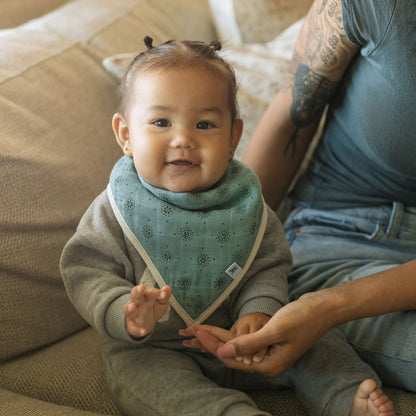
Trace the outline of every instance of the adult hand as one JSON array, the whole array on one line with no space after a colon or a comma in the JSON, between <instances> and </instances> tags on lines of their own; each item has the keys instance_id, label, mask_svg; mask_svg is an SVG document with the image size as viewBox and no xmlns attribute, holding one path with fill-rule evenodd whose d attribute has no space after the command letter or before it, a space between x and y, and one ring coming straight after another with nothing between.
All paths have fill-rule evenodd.
<instances>
[{"instance_id":1,"label":"adult hand","mask_svg":"<svg viewBox=\"0 0 416 416\"><path fill-rule=\"evenodd\" d=\"M273 375L271 370L273 366L271 362L272 353L267 353L259 363L255 353L249 364L242 355L238 355L234 349L232 354L224 356L218 352L223 348L228 346L227 342L231 340L239 342L239 340L249 339L258 333L254 333L240 336L234 338L231 332L222 328L208 325L196 325L180 331L180 334L186 336L194 336L194 339L184 341L183 344L188 347L195 348L211 353L216 356L228 367L234 369L246 371L255 371L270 375ZM253 347L252 351L257 350ZM270 350L272 352L273 346Z\"/></svg>"},{"instance_id":2,"label":"adult hand","mask_svg":"<svg viewBox=\"0 0 416 416\"><path fill-rule=\"evenodd\" d=\"M288 368L323 335L333 326L331 318L328 314L324 298L317 293L305 295L298 300L288 304L278 311L263 328L254 333L240 336L233 338L230 332L220 328L206 325L199 325L193 326L187 330L187 335L193 335L197 338L187 342L187 345L196 348L200 347L216 356L230 368L243 370L260 372L270 376L276 376ZM265 347L269 347L268 352L261 362L254 359L252 364L246 364L238 358L248 356Z\"/></svg>"},{"instance_id":3,"label":"adult hand","mask_svg":"<svg viewBox=\"0 0 416 416\"><path fill-rule=\"evenodd\" d=\"M265 326L271 317L262 313L248 313L237 320L232 327L230 331L233 337L234 338L242 335L254 333L260 329ZM246 364L250 364L254 361L259 363L264 357L267 352L267 348L263 346L260 350L256 351L252 354L242 357L236 357L237 360L242 361Z\"/></svg>"}]
</instances>

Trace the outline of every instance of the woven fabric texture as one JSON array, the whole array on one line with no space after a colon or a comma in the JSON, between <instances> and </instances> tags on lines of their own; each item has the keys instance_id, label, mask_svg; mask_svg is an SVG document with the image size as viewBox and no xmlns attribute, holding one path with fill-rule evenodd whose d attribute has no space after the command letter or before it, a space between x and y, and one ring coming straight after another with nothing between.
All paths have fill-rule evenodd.
<instances>
[{"instance_id":1,"label":"woven fabric texture","mask_svg":"<svg viewBox=\"0 0 416 416\"><path fill-rule=\"evenodd\" d=\"M69 0L22 0L16 1L0 0L0 29L14 27L49 12L67 2Z\"/></svg>"},{"instance_id":2,"label":"woven fabric texture","mask_svg":"<svg viewBox=\"0 0 416 416\"><path fill-rule=\"evenodd\" d=\"M99 413L113 415L119 414L106 388L98 352L100 346L106 339L94 329L88 328L58 343L25 356L20 357L0 365L0 388L22 395L20 398L27 397L44 402L48 402L81 410L93 410Z\"/></svg>"},{"instance_id":3,"label":"woven fabric texture","mask_svg":"<svg viewBox=\"0 0 416 416\"><path fill-rule=\"evenodd\" d=\"M46 345L83 328L86 324L68 301L59 272L59 259L63 246L73 233L81 216L91 202L105 187L112 167L121 154L111 130L111 118L116 109L116 82L104 69L101 62L104 57L122 51L136 51L144 48L142 38L151 32L156 41L165 41L173 36L206 40L212 40L214 36L210 20L205 18L209 12L207 3L184 0L163 0L163 8L158 0L121 0L116 3L110 0L79 0L69 2L51 13L17 28L0 32L0 178L0 225L1 254L0 258L1 306L0 359L7 359Z\"/></svg>"},{"instance_id":4,"label":"woven fabric texture","mask_svg":"<svg viewBox=\"0 0 416 416\"><path fill-rule=\"evenodd\" d=\"M305 16L312 4L313 0L243 0L209 0L213 16L217 31L221 39L228 42L234 46L242 44L253 43L260 43L269 42L298 20Z\"/></svg>"}]
</instances>

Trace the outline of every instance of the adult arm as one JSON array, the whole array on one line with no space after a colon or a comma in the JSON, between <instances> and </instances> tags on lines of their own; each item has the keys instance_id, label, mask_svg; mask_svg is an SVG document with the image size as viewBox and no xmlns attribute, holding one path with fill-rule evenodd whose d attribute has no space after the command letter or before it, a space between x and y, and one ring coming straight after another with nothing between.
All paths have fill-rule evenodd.
<instances>
[{"instance_id":1,"label":"adult arm","mask_svg":"<svg viewBox=\"0 0 416 416\"><path fill-rule=\"evenodd\" d=\"M277 94L263 116L251 139L243 156L243 161L255 170L261 181L264 197L271 207L276 209L283 198L299 167L313 137L325 107L330 100L358 48L348 41L343 28L342 17L341 0L316 0L307 15L296 44L290 71L284 86Z\"/></svg>"},{"instance_id":2,"label":"adult arm","mask_svg":"<svg viewBox=\"0 0 416 416\"><path fill-rule=\"evenodd\" d=\"M337 325L357 319L398 311L416 310L416 259L402 265L338 286L325 289L304 295L296 301L290 303L279 310L262 329L253 334L233 338L226 332L218 328L207 326L192 327L192 332L197 338L196 342L206 350L214 354L231 368L261 372L271 376L277 375L289 367L326 332ZM249 355L265 346L270 346L268 355L264 358L262 362L249 365L234 358Z\"/></svg>"},{"instance_id":3,"label":"adult arm","mask_svg":"<svg viewBox=\"0 0 416 416\"><path fill-rule=\"evenodd\" d=\"M310 142L326 102L330 99L355 53L359 50L347 40L342 25L341 0L316 0L307 17L296 46L291 72L283 90L279 92L262 119L243 158L259 174L266 200L275 208L284 196ZM205 349L217 355L230 367L258 371L271 375L278 374L291 365L319 338L333 327L352 320L396 311L416 309L416 260L397 267L344 285L304 295L300 299L281 308L263 328L254 334L231 339L230 334L213 327L194 327L193 331ZM270 346L268 356L260 363L248 366L231 357L248 355L263 346Z\"/></svg>"}]
</instances>

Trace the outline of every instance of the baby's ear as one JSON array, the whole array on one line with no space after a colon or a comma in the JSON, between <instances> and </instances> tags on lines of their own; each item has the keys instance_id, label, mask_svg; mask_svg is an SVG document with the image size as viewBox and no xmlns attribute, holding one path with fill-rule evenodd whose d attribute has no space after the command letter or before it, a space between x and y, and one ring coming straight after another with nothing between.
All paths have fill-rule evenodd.
<instances>
[{"instance_id":1,"label":"baby's ear","mask_svg":"<svg viewBox=\"0 0 416 416\"><path fill-rule=\"evenodd\" d=\"M112 119L112 125L113 129L117 142L122 149L124 154L128 156L132 157L130 137L129 130L126 119L123 114L119 113L115 113Z\"/></svg>"},{"instance_id":2,"label":"baby's ear","mask_svg":"<svg viewBox=\"0 0 416 416\"><path fill-rule=\"evenodd\" d=\"M232 128L230 142L230 150L231 158L232 158L241 138L243 130L243 120L239 118L234 121Z\"/></svg>"}]
</instances>

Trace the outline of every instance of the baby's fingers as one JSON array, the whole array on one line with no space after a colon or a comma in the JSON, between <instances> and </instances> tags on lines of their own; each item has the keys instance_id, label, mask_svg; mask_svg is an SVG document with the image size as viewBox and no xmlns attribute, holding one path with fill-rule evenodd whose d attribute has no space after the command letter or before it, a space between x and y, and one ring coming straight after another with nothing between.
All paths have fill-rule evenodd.
<instances>
[{"instance_id":1,"label":"baby's fingers","mask_svg":"<svg viewBox=\"0 0 416 416\"><path fill-rule=\"evenodd\" d=\"M125 315L126 319L134 321L134 323L140 327L145 327L145 322L146 316L152 311L153 307L151 304L145 303L138 305L133 302L129 302L123 306L123 311Z\"/></svg>"},{"instance_id":2,"label":"baby's fingers","mask_svg":"<svg viewBox=\"0 0 416 416\"><path fill-rule=\"evenodd\" d=\"M237 356L235 359L240 362L242 362L246 365L250 365L254 363L260 363L263 359L267 353L268 349L266 348L262 348L262 349L258 351L254 354L241 357L242 356Z\"/></svg>"},{"instance_id":3,"label":"baby's fingers","mask_svg":"<svg viewBox=\"0 0 416 416\"><path fill-rule=\"evenodd\" d=\"M148 334L148 331L144 328L139 325L134 321L130 319L126 318L126 327L127 331L131 336L135 338L139 338L144 336Z\"/></svg>"},{"instance_id":4,"label":"baby's fingers","mask_svg":"<svg viewBox=\"0 0 416 416\"><path fill-rule=\"evenodd\" d=\"M266 355L268 351L268 348L262 348L254 354L253 355L253 362L255 363L259 363L263 360Z\"/></svg>"},{"instance_id":5,"label":"baby's fingers","mask_svg":"<svg viewBox=\"0 0 416 416\"><path fill-rule=\"evenodd\" d=\"M136 318L137 314L137 307L135 303L131 302L129 302L123 306L123 311L126 317L127 318L133 320Z\"/></svg>"},{"instance_id":6,"label":"baby's fingers","mask_svg":"<svg viewBox=\"0 0 416 416\"><path fill-rule=\"evenodd\" d=\"M158 299L159 303L164 304L169 302L169 299L172 293L172 291L171 287L167 286L166 286L161 289L160 290L159 298Z\"/></svg>"},{"instance_id":7,"label":"baby's fingers","mask_svg":"<svg viewBox=\"0 0 416 416\"><path fill-rule=\"evenodd\" d=\"M200 341L196 338L188 340L183 340L183 345L189 348L199 349L202 350L203 348L202 343L201 345Z\"/></svg>"},{"instance_id":8,"label":"baby's fingers","mask_svg":"<svg viewBox=\"0 0 416 416\"><path fill-rule=\"evenodd\" d=\"M123 305L123 311L125 315L126 319L125 318L127 332L134 338L139 338L147 335L148 331L140 325L137 321L139 315L139 311L135 303L131 302Z\"/></svg>"},{"instance_id":9,"label":"baby's fingers","mask_svg":"<svg viewBox=\"0 0 416 416\"><path fill-rule=\"evenodd\" d=\"M130 293L130 299L132 303L133 301L136 305L140 305L143 302L145 301L145 293L147 288L144 284L140 284L134 287L133 287Z\"/></svg>"},{"instance_id":10,"label":"baby's fingers","mask_svg":"<svg viewBox=\"0 0 416 416\"><path fill-rule=\"evenodd\" d=\"M145 302L150 301L158 301L162 303L166 303L168 301L171 294L171 288L167 286L160 289L153 287L146 286L142 284L136 286L131 290L130 297L131 301L138 305Z\"/></svg>"}]
</instances>

